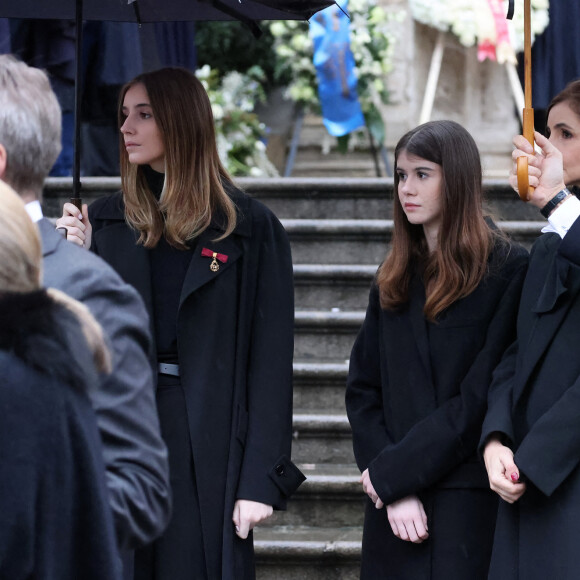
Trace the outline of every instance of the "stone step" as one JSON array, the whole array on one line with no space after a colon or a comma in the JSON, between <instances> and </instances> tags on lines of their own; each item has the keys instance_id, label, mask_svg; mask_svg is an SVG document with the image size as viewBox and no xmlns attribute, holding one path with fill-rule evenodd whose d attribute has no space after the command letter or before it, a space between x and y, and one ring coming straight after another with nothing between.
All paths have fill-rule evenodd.
<instances>
[{"instance_id":1,"label":"stone step","mask_svg":"<svg viewBox=\"0 0 580 580\"><path fill-rule=\"evenodd\" d=\"M297 309L345 310L366 309L370 286L377 269L377 265L355 264L294 264L295 300Z\"/></svg>"},{"instance_id":2,"label":"stone step","mask_svg":"<svg viewBox=\"0 0 580 580\"><path fill-rule=\"evenodd\" d=\"M345 392L348 367L348 362L333 362L327 363L296 360L294 362L293 383L294 409L304 409L312 413L340 413L345 411Z\"/></svg>"},{"instance_id":3,"label":"stone step","mask_svg":"<svg viewBox=\"0 0 580 580\"><path fill-rule=\"evenodd\" d=\"M283 219L282 223L289 235L292 248L293 263L300 263L353 264L378 265L384 259L393 226L392 220L372 220L328 219L324 220L310 219Z\"/></svg>"},{"instance_id":4,"label":"stone step","mask_svg":"<svg viewBox=\"0 0 580 580\"><path fill-rule=\"evenodd\" d=\"M345 410L341 413L310 413L305 410L295 409L293 416L293 431L292 458L296 463L331 464L355 464L352 446L352 434Z\"/></svg>"},{"instance_id":5,"label":"stone step","mask_svg":"<svg viewBox=\"0 0 580 580\"><path fill-rule=\"evenodd\" d=\"M282 223L290 237L294 264L309 264L323 262L327 264L351 264L378 265L385 257L393 228L393 220L370 220L330 219L326 220L308 219L283 219ZM516 241L529 248L537 238L546 223L545 221L502 221L497 224Z\"/></svg>"},{"instance_id":6,"label":"stone step","mask_svg":"<svg viewBox=\"0 0 580 580\"><path fill-rule=\"evenodd\" d=\"M392 219L394 183L392 178L314 177L295 177L264 180L246 178L238 181L250 195L259 199L271 208L278 217L300 219L330 219L334 218L367 219L375 218L382 219ZM485 208L497 219L526 220L537 220L540 216L536 207L521 202L506 179L490 179L484 179Z\"/></svg>"},{"instance_id":7,"label":"stone step","mask_svg":"<svg viewBox=\"0 0 580 580\"><path fill-rule=\"evenodd\" d=\"M322 311L297 311L295 313L295 341L294 356L296 360L302 360L306 362L347 362L357 334L364 320L365 311L357 311L326 312Z\"/></svg>"},{"instance_id":8,"label":"stone step","mask_svg":"<svg viewBox=\"0 0 580 580\"><path fill-rule=\"evenodd\" d=\"M362 542L362 528L357 526L338 528L298 527L285 526L277 528L256 528L254 532L254 541L257 565L257 580L355 580L359 578L360 558Z\"/></svg>"},{"instance_id":9,"label":"stone step","mask_svg":"<svg viewBox=\"0 0 580 580\"><path fill-rule=\"evenodd\" d=\"M359 482L360 474L356 465L326 464L300 464L300 468L307 478L288 503L286 511L275 511L272 517L260 527L269 528L284 526L314 526L322 528L333 528L363 524L365 495Z\"/></svg>"},{"instance_id":10,"label":"stone step","mask_svg":"<svg viewBox=\"0 0 580 580\"><path fill-rule=\"evenodd\" d=\"M279 218L308 219L372 219L387 219L392 218L393 178L369 178L337 177L306 178L240 178L236 180L240 187L269 206ZM484 190L488 200L487 207L497 219L512 220L536 220L540 218L536 207L521 202L509 185L507 179L485 179ZM60 217L62 205L71 195L72 178L48 178L45 185L43 206L47 217ZM95 199L119 190L121 185L120 177L87 177L82 179L82 197L88 203Z\"/></svg>"}]
</instances>

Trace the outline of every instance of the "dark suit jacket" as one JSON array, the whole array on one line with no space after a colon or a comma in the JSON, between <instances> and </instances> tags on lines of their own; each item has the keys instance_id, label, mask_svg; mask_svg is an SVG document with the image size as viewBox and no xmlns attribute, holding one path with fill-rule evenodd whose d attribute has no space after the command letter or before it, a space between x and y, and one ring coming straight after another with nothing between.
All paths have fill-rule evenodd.
<instances>
[{"instance_id":1,"label":"dark suit jacket","mask_svg":"<svg viewBox=\"0 0 580 580\"><path fill-rule=\"evenodd\" d=\"M44 286L58 288L86 305L104 330L112 353L113 371L109 377L103 379L99 389L90 393L91 401L96 412L101 437L111 506L114 514L118 542L121 548L136 547L150 542L162 532L168 520L170 511L170 497L166 447L161 439L154 397L152 376L147 356L150 346L148 330L148 317L140 298L133 288L123 282L109 266L92 254L63 239L47 219L38 222L42 238Z\"/></svg>"},{"instance_id":2,"label":"dark suit jacket","mask_svg":"<svg viewBox=\"0 0 580 580\"><path fill-rule=\"evenodd\" d=\"M517 325L517 343L512 346L495 373L489 399L489 406L482 432L482 447L491 433L499 432L515 452L515 461L528 485L527 491L515 505L500 503L490 578L505 578L506 569L513 576L533 580L555 575L564 579L578 578L580 571L580 553L577 546L580 533L580 359L576 351L580 330L580 220L577 220L563 240L556 234L551 233L541 236L533 247L529 271L524 284Z\"/></svg>"},{"instance_id":3,"label":"dark suit jacket","mask_svg":"<svg viewBox=\"0 0 580 580\"><path fill-rule=\"evenodd\" d=\"M253 577L252 543L240 540L235 536L231 519L236 498L248 499L283 508L286 499L301 483L303 476L290 460L292 415L293 306L293 276L290 248L286 234L276 217L262 204L237 191L231 191L238 213L238 224L234 232L224 240L214 242L222 231L212 226L197 239L182 289L177 324L178 351L182 384L185 394L203 532L208 577L240 580ZM125 222L121 194L95 201L90 208L90 220L93 227L93 249L119 272L124 280L139 290L148 308L152 312L151 280L148 251L136 242L137 235ZM210 269L212 259L201 255L204 248L226 255L228 260L215 272Z\"/></svg>"}]
</instances>

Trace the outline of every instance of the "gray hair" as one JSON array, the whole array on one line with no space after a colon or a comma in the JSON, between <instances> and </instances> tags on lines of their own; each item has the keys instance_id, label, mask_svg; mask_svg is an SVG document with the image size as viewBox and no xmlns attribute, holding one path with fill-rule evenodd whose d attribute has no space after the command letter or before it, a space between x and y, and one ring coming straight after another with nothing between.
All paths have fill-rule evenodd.
<instances>
[{"instance_id":1,"label":"gray hair","mask_svg":"<svg viewBox=\"0 0 580 580\"><path fill-rule=\"evenodd\" d=\"M6 149L7 163L4 179L20 194L33 194L40 199L44 181L61 152L61 111L57 98L50 85L48 77L44 71L29 66L10 55L0 55L0 144Z\"/></svg>"}]
</instances>

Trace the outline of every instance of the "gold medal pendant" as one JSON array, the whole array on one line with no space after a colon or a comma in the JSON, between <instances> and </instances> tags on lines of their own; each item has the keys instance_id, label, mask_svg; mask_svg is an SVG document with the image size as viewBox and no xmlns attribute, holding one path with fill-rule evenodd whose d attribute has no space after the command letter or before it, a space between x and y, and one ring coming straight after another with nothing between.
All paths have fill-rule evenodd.
<instances>
[{"instance_id":1,"label":"gold medal pendant","mask_svg":"<svg viewBox=\"0 0 580 580\"><path fill-rule=\"evenodd\" d=\"M212 272L216 272L219 270L220 266L216 258L217 258L217 253L215 252L213 252L213 259L210 265L210 269Z\"/></svg>"}]
</instances>

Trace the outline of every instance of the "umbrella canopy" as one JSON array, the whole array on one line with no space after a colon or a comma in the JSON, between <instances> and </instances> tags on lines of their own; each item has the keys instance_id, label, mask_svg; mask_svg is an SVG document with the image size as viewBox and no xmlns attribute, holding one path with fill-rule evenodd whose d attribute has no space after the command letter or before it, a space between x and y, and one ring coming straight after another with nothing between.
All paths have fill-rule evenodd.
<instances>
[{"instance_id":1,"label":"umbrella canopy","mask_svg":"<svg viewBox=\"0 0 580 580\"><path fill-rule=\"evenodd\" d=\"M82 0L82 20L120 21L135 22L189 21L227 20L267 20L308 19L318 11L334 4L334 0L134 0ZM16 18L63 19L75 19L77 0L0 0L0 17Z\"/></svg>"},{"instance_id":2,"label":"umbrella canopy","mask_svg":"<svg viewBox=\"0 0 580 580\"><path fill-rule=\"evenodd\" d=\"M238 20L248 24L257 37L259 30L255 21L262 20L275 20L308 19L321 10L337 3L333 0L0 0L0 18L22 18L72 20L76 20L76 61L73 181L73 202L80 208L80 135L81 65L83 20L118 21L143 23L148 22L231 20Z\"/></svg>"}]
</instances>

